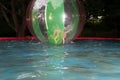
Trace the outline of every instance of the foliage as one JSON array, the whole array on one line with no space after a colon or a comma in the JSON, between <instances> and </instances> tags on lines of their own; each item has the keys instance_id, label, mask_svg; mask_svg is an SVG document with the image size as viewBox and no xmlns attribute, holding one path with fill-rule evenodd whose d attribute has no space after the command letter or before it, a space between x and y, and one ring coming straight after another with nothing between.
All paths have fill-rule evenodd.
<instances>
[{"instance_id":1,"label":"foliage","mask_svg":"<svg viewBox=\"0 0 120 80\"><path fill-rule=\"evenodd\" d=\"M4 24L4 26L8 26L17 34L15 35L19 37L24 36L24 34L26 27L25 19L26 11L28 4L30 0L8 0L10 1L1 0L0 3L0 12L1 16L0 14L0 20L5 22L8 24ZM3 25L2 23L1 26Z\"/></svg>"},{"instance_id":2,"label":"foliage","mask_svg":"<svg viewBox=\"0 0 120 80\"><path fill-rule=\"evenodd\" d=\"M83 36L95 36L112 37L120 37L120 18L119 20L120 16L120 0L82 0L82 1L84 4L86 12L86 23L82 34L80 35ZM0 34L4 34L4 33L6 31L7 31L11 33L15 33L17 37L18 36L25 36L26 27L25 18L27 7L29 3L32 0L10 0L6 1L4 0L0 0L0 20L1 24L0 25L1 29L0 29ZM5 28L9 27L8 30ZM5 31L3 31L1 30L5 30Z\"/></svg>"},{"instance_id":3,"label":"foliage","mask_svg":"<svg viewBox=\"0 0 120 80\"><path fill-rule=\"evenodd\" d=\"M86 18L86 24L84 30L82 34L82 36L90 36L88 35L93 36L108 37L120 37L120 31L119 33L120 27L120 19L119 21L120 15L120 0L111 0L113 1L105 0L83 0L86 10L87 18L86 16L87 20ZM88 33L89 31L89 35Z\"/></svg>"}]
</instances>

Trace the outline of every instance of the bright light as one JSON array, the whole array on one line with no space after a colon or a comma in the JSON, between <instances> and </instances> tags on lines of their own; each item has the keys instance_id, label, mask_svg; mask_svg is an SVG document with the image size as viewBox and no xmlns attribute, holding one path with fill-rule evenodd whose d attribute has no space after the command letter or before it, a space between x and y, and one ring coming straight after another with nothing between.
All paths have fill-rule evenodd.
<instances>
[{"instance_id":1,"label":"bright light","mask_svg":"<svg viewBox=\"0 0 120 80\"><path fill-rule=\"evenodd\" d=\"M49 18L49 20L52 20L53 19L52 14L53 13L50 13Z\"/></svg>"},{"instance_id":2,"label":"bright light","mask_svg":"<svg viewBox=\"0 0 120 80\"><path fill-rule=\"evenodd\" d=\"M66 17L67 17L65 13L63 13L62 18L63 22L65 22Z\"/></svg>"},{"instance_id":3,"label":"bright light","mask_svg":"<svg viewBox=\"0 0 120 80\"><path fill-rule=\"evenodd\" d=\"M102 19L103 16L98 16L98 19Z\"/></svg>"}]
</instances>

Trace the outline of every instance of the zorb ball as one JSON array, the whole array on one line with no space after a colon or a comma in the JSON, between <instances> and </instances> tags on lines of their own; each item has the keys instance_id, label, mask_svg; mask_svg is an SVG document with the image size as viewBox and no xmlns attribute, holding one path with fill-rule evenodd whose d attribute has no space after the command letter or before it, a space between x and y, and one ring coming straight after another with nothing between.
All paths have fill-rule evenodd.
<instances>
[{"instance_id":1,"label":"zorb ball","mask_svg":"<svg viewBox=\"0 0 120 80\"><path fill-rule=\"evenodd\" d=\"M81 2L78 0L32 0L29 7L28 11L28 15L27 19L29 22L29 28L32 34L38 38L41 42L48 42L52 44L64 44L69 42L77 36L78 36L78 33L80 33L82 29L83 26L80 26L80 22L82 18L81 15L80 10Z\"/></svg>"}]
</instances>

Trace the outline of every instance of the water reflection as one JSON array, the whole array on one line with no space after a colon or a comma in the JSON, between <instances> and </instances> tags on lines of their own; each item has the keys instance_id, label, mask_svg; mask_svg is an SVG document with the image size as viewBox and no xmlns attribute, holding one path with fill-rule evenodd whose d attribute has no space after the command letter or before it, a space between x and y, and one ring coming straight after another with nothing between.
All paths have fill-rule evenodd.
<instances>
[{"instance_id":1,"label":"water reflection","mask_svg":"<svg viewBox=\"0 0 120 80\"><path fill-rule=\"evenodd\" d=\"M55 80L55 79L59 80L63 80L63 76L64 72L63 70L64 68L62 64L64 63L64 59L65 55L64 54L64 50L63 46L51 46L47 48L46 49L46 53L45 54L46 58L45 62L46 60L45 66L42 67L44 67L44 71L42 68L43 72L46 72L44 76L44 80ZM43 77L42 78L43 80Z\"/></svg>"}]
</instances>

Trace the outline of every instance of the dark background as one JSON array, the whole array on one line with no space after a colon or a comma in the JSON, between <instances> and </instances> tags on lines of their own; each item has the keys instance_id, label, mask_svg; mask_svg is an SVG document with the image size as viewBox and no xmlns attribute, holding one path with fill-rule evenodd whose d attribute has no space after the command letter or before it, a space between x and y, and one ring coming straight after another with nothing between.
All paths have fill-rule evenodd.
<instances>
[{"instance_id":1,"label":"dark background","mask_svg":"<svg viewBox=\"0 0 120 80\"><path fill-rule=\"evenodd\" d=\"M82 2L84 5L84 7L86 15L86 22L84 26L84 28L80 36L85 37L109 37L116 38L120 37L120 0L83 0ZM26 19L26 12L28 5L29 4L31 0L0 0L0 37L18 37L31 36L31 35L27 27L27 25L25 21Z\"/></svg>"}]
</instances>

